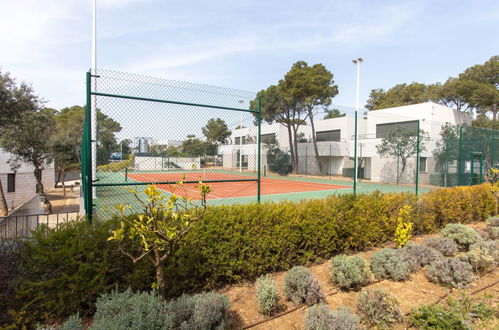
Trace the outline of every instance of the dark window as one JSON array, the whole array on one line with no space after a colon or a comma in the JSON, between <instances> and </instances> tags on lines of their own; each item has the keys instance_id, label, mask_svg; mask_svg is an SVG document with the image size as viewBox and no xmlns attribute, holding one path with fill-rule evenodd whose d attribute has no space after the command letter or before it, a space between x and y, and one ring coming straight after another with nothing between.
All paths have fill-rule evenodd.
<instances>
[{"instance_id":1,"label":"dark window","mask_svg":"<svg viewBox=\"0 0 499 330\"><path fill-rule=\"evenodd\" d=\"M419 170L419 172L426 173L427 171L427 158L425 157L420 157Z\"/></svg>"},{"instance_id":2,"label":"dark window","mask_svg":"<svg viewBox=\"0 0 499 330\"><path fill-rule=\"evenodd\" d=\"M15 192L15 173L9 173L11 174L7 174L7 192Z\"/></svg>"},{"instance_id":3,"label":"dark window","mask_svg":"<svg viewBox=\"0 0 499 330\"><path fill-rule=\"evenodd\" d=\"M241 138L239 137L235 137L235 144L237 145L241 144L240 143Z\"/></svg>"},{"instance_id":4,"label":"dark window","mask_svg":"<svg viewBox=\"0 0 499 330\"><path fill-rule=\"evenodd\" d=\"M391 134L403 134L412 133L416 134L417 131L418 121L408 121L404 122L400 122L383 124L377 124L376 129L376 138L383 138L388 136Z\"/></svg>"},{"instance_id":5,"label":"dark window","mask_svg":"<svg viewBox=\"0 0 499 330\"><path fill-rule=\"evenodd\" d=\"M276 138L275 133L271 133L269 134L265 134L261 135L261 143L264 144L274 144L276 142Z\"/></svg>"},{"instance_id":6,"label":"dark window","mask_svg":"<svg viewBox=\"0 0 499 330\"><path fill-rule=\"evenodd\" d=\"M243 136L242 139L242 143L243 145L246 144L246 136Z\"/></svg>"},{"instance_id":7,"label":"dark window","mask_svg":"<svg viewBox=\"0 0 499 330\"><path fill-rule=\"evenodd\" d=\"M324 131L316 132L316 139L318 142L323 141L340 141L341 133L340 135L341 130L332 130L328 131Z\"/></svg>"}]
</instances>

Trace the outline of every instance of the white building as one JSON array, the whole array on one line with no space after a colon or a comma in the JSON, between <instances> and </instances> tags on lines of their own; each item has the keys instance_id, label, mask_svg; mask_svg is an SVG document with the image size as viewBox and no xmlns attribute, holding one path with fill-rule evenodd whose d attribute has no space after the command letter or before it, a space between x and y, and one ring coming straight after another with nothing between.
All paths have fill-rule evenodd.
<instances>
[{"instance_id":1,"label":"white building","mask_svg":"<svg viewBox=\"0 0 499 330\"><path fill-rule=\"evenodd\" d=\"M36 195L36 181L33 172L34 168L31 166L23 163L16 171L12 171L8 161L11 155L0 149L0 179L2 183L4 195L6 199L9 211L14 209L32 200ZM46 165L42 172L42 182L45 188L50 188L54 186L55 182L55 172L53 163ZM40 206L39 201L33 204Z\"/></svg>"},{"instance_id":2,"label":"white building","mask_svg":"<svg viewBox=\"0 0 499 330\"><path fill-rule=\"evenodd\" d=\"M440 138L441 127L446 123L454 125L471 125L471 115L431 102L419 104L397 107L367 112L365 116L359 112L358 123L358 156L362 161L363 172L362 177L377 182L392 182L396 180L399 165L395 159L384 158L379 156L376 150L376 145L380 144L383 136L397 126L416 131L419 120L420 127L430 138L420 156L420 183L425 184L429 183L429 174L433 173L435 165L432 154L436 143ZM353 170L355 118L346 116L332 119L314 121L315 126L317 145L322 171L320 171L315 158L315 153L312 141L310 125L301 125L298 133L302 133L308 142L302 142L298 144L298 168L294 170L298 173L319 174L351 176ZM257 150L256 145L257 127L253 127L234 130L232 135L234 144L219 146L219 153L223 159L223 166L229 168L236 168L240 167L251 171L257 169ZM274 142L283 150L289 149L288 133L287 128L280 124L262 125L262 166L266 166L266 156L265 143ZM415 166L415 157L410 158L400 182L410 183L414 182ZM238 161L242 157L242 164Z\"/></svg>"}]
</instances>

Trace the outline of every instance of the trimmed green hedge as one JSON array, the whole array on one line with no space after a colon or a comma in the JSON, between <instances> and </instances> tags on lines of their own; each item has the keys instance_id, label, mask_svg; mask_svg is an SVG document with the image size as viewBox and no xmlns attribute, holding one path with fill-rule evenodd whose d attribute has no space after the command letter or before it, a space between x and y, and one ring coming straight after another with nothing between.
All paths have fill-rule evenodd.
<instances>
[{"instance_id":1,"label":"trimmed green hedge","mask_svg":"<svg viewBox=\"0 0 499 330\"><path fill-rule=\"evenodd\" d=\"M361 251L386 242L392 239L399 210L405 203L413 206L416 214L414 228L416 234L432 232L451 222L468 223L472 221L482 221L495 211L495 199L487 185L438 189L418 197L412 194L398 193L344 194L319 200L210 207L205 216L187 235L185 243L167 264L165 271L169 296L175 296L181 293L213 288L244 279L253 279L266 272L285 270L293 266L326 259L340 252ZM135 265L118 251L116 244L107 240L116 221L111 221L90 227L83 222L65 225L62 230L52 231L48 238L40 231L30 241L25 241L22 262L26 276L20 279L15 308L19 310L26 309L35 321L46 315L51 319L72 314L79 310L82 315L90 314L97 296L114 288L123 289L130 286L135 290L149 289L154 279L154 270L145 260Z\"/></svg>"}]
</instances>

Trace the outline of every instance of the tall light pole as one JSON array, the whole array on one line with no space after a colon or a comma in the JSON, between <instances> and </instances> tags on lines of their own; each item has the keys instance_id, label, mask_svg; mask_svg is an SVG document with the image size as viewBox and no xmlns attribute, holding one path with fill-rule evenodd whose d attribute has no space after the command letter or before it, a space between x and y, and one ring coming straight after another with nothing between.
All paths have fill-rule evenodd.
<instances>
[{"instance_id":1,"label":"tall light pole","mask_svg":"<svg viewBox=\"0 0 499 330\"><path fill-rule=\"evenodd\" d=\"M240 136L239 151L239 172L242 173L242 162L243 158L242 151L242 135ZM240 111L239 124L241 132L242 130L242 120L243 122L242 115L242 111ZM242 105L244 102L244 100L240 100L239 103Z\"/></svg>"},{"instance_id":2,"label":"tall light pole","mask_svg":"<svg viewBox=\"0 0 499 330\"><path fill-rule=\"evenodd\" d=\"M357 69L356 95L355 119L355 129L354 152L354 193L356 193L358 174L357 150L358 144L358 112L360 108L360 65L364 60L359 57L351 61L356 65Z\"/></svg>"},{"instance_id":3,"label":"tall light pole","mask_svg":"<svg viewBox=\"0 0 499 330\"><path fill-rule=\"evenodd\" d=\"M92 177L92 181L96 181L97 159L97 102L96 97L94 94L91 99L91 139ZM97 75L97 62L96 57L97 47L96 43L97 25L96 21L97 19L96 15L97 7L97 0L93 0L93 8L92 13L93 17L92 22L92 43L91 66L91 75ZM91 77L92 84L91 91L96 92L96 77ZM95 186L92 190L93 195L95 198Z\"/></svg>"}]
</instances>

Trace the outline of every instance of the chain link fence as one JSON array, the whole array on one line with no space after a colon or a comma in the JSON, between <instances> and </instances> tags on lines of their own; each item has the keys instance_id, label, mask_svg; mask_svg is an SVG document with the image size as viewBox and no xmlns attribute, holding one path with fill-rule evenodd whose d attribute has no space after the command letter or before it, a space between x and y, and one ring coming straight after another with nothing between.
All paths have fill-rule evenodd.
<instances>
[{"instance_id":1,"label":"chain link fence","mask_svg":"<svg viewBox=\"0 0 499 330\"><path fill-rule=\"evenodd\" d=\"M271 120L266 115L262 124L259 118L272 106L261 101L254 92L169 80L99 69L95 75L87 74L87 108L82 150L83 193L86 212L109 218L115 211L115 205L123 203L131 206L130 212L140 211L141 205L128 190L137 190L141 199L146 185L155 182L169 197L172 193L198 200L198 182L202 181L212 189L207 202L212 205L320 198L333 194L349 192L360 193L376 191L418 193L443 186L478 184L486 180L486 172L497 164L496 142L498 131L472 127L470 115L431 102L427 103L372 111L332 105L317 108L310 112L294 109L293 116L279 116ZM175 185L180 181L186 182L183 186Z\"/></svg>"}]
</instances>

